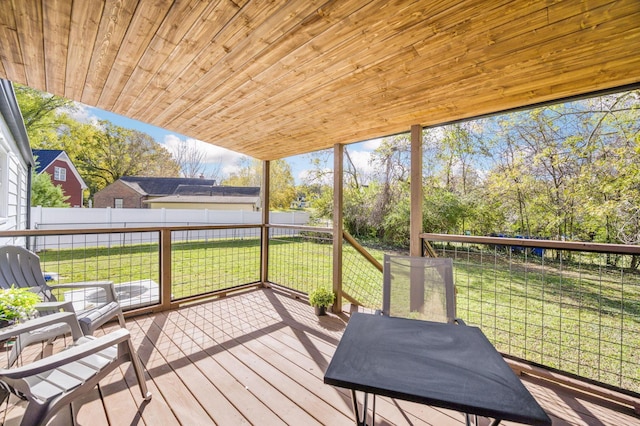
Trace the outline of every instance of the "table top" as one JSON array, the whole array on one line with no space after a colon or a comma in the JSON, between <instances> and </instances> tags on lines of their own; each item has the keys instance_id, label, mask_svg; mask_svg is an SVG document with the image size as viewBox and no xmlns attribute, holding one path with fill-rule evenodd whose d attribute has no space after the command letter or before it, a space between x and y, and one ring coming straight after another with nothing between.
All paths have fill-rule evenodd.
<instances>
[{"instance_id":1,"label":"table top","mask_svg":"<svg viewBox=\"0 0 640 426\"><path fill-rule=\"evenodd\" d=\"M551 420L478 327L439 323L359 313L354 312L324 376L324 382L336 386L425 404L493 418L535 425L551 425Z\"/></svg>"}]
</instances>

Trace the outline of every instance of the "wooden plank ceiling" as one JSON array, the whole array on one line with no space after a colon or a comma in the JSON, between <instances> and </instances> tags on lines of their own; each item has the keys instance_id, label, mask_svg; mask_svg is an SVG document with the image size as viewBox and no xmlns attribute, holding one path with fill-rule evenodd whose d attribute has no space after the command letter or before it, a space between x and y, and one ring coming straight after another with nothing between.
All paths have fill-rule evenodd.
<instances>
[{"instance_id":1,"label":"wooden plank ceiling","mask_svg":"<svg viewBox=\"0 0 640 426\"><path fill-rule=\"evenodd\" d=\"M640 83L640 1L467 0L410 1L368 0L174 0L1 0L0 5L0 77L178 132L264 160L274 159L406 131L414 124L432 125L599 90Z\"/></svg>"}]
</instances>

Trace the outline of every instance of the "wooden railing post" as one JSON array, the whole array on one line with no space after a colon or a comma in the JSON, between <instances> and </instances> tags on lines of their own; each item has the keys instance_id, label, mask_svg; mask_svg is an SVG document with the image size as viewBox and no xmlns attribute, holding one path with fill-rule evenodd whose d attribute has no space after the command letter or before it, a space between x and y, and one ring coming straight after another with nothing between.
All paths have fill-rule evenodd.
<instances>
[{"instance_id":1,"label":"wooden railing post","mask_svg":"<svg viewBox=\"0 0 640 426\"><path fill-rule=\"evenodd\" d=\"M342 311L342 258L343 236L343 161L344 147L340 143L334 146L334 172L333 176L334 180L333 221L333 290L336 296L332 311L338 313Z\"/></svg>"},{"instance_id":2,"label":"wooden railing post","mask_svg":"<svg viewBox=\"0 0 640 426\"><path fill-rule=\"evenodd\" d=\"M420 235L422 231L422 201L423 197L422 180L422 125L413 125L411 128L411 151L410 190L410 256L422 256L422 247Z\"/></svg>"},{"instance_id":3,"label":"wooden railing post","mask_svg":"<svg viewBox=\"0 0 640 426\"><path fill-rule=\"evenodd\" d=\"M270 161L263 161L262 186L261 209L262 224L261 229L261 251L260 264L261 262L260 279L263 286L268 286L268 276L269 244L269 229L267 225L269 224L270 184Z\"/></svg>"},{"instance_id":4,"label":"wooden railing post","mask_svg":"<svg viewBox=\"0 0 640 426\"><path fill-rule=\"evenodd\" d=\"M171 229L164 228L160 230L160 271L161 293L161 310L169 310L171 307L172 279L171 264L172 264L171 243Z\"/></svg>"}]
</instances>

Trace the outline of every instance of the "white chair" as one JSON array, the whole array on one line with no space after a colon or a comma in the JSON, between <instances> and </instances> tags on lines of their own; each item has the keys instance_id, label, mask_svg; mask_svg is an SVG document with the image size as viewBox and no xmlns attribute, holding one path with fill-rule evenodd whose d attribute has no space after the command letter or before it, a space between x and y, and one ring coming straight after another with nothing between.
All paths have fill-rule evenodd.
<instances>
[{"instance_id":1,"label":"white chair","mask_svg":"<svg viewBox=\"0 0 640 426\"><path fill-rule=\"evenodd\" d=\"M17 368L9 369L0 368L0 389L13 394L28 402L20 425L25 426L44 425L62 408L97 385L101 379L125 362L131 362L135 372L141 394L144 400L148 400L152 397L147 388L141 363L136 353L127 330L122 328L99 338L83 335L75 315L69 312L61 312L28 321L17 326L0 331L0 340L4 340L15 334L23 334L57 324L64 324L71 332L74 344L68 348L51 356Z\"/></svg>"},{"instance_id":2,"label":"white chair","mask_svg":"<svg viewBox=\"0 0 640 426\"><path fill-rule=\"evenodd\" d=\"M30 288L41 296L44 302L36 307L41 315L61 311L74 311L72 303L57 300L52 291L52 287L47 284L41 269L39 257L34 253L22 247L16 246L1 246L0 251L0 288L7 289L13 285L24 288ZM76 312L82 332L86 335L92 335L96 329L116 317L121 327L125 328L125 322L122 310L117 300L114 285L109 281L74 283L55 285L56 289L97 289L104 294L104 302L85 310ZM45 329L25 334L18 339L19 346L23 348L31 344L46 341L68 332L68 328L63 324L56 324ZM14 350L11 355L12 363L16 360L17 354Z\"/></svg>"}]
</instances>

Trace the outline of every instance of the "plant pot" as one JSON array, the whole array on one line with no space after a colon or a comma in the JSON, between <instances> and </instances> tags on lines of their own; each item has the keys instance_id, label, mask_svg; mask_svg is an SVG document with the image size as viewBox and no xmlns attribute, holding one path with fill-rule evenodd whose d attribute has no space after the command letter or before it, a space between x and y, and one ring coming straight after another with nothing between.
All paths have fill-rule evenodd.
<instances>
[{"instance_id":1,"label":"plant pot","mask_svg":"<svg viewBox=\"0 0 640 426\"><path fill-rule=\"evenodd\" d=\"M326 307L324 306L316 306L314 307L315 311L315 314L319 316L327 315L326 314Z\"/></svg>"}]
</instances>

